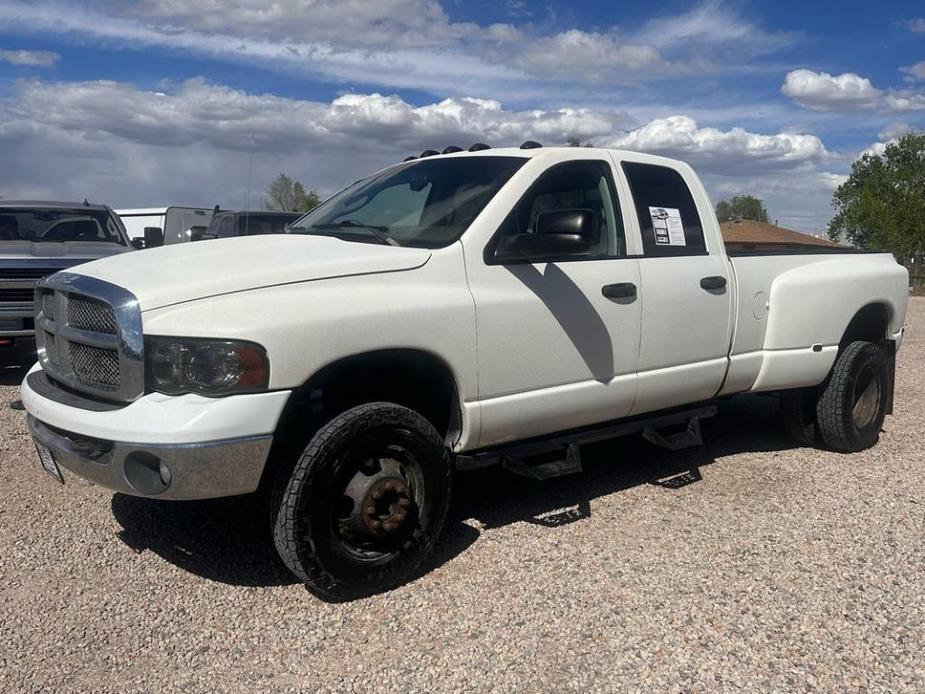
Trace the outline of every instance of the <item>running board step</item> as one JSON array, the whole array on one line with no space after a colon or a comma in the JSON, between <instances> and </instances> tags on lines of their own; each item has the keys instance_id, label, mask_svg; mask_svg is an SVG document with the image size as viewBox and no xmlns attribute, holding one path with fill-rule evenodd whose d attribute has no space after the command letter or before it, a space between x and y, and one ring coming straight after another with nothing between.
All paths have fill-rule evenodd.
<instances>
[{"instance_id":1,"label":"running board step","mask_svg":"<svg viewBox=\"0 0 925 694\"><path fill-rule=\"evenodd\" d=\"M715 404L702 404L698 406L659 412L610 422L542 437L515 442L455 456L454 464L457 470L473 470L499 464L514 472L538 479L542 479L582 471L578 446L607 440L626 435L642 433L653 443L675 450L702 443L699 420L715 416L717 409Z\"/></svg>"},{"instance_id":2,"label":"running board step","mask_svg":"<svg viewBox=\"0 0 925 694\"><path fill-rule=\"evenodd\" d=\"M686 448L703 445L699 418L690 418L682 430L677 427L657 428L644 428L642 434L643 438L653 444L671 451L676 451Z\"/></svg>"},{"instance_id":3,"label":"running board step","mask_svg":"<svg viewBox=\"0 0 925 694\"><path fill-rule=\"evenodd\" d=\"M542 481L556 477L578 473L582 471L581 457L578 444L570 443L563 449L554 449L544 453L535 454L527 457L515 457L509 454L503 455L502 466L513 473Z\"/></svg>"}]
</instances>

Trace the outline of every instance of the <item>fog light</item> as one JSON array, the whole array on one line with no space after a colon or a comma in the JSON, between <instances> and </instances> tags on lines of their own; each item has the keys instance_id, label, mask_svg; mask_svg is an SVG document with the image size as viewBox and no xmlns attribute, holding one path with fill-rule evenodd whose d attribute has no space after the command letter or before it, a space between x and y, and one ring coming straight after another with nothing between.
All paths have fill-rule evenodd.
<instances>
[{"instance_id":1,"label":"fog light","mask_svg":"<svg viewBox=\"0 0 925 694\"><path fill-rule=\"evenodd\" d=\"M126 456L123 465L124 476L129 485L140 494L148 496L156 496L167 490L171 482L171 473L165 462L153 454L142 451L135 451Z\"/></svg>"},{"instance_id":2,"label":"fog light","mask_svg":"<svg viewBox=\"0 0 925 694\"><path fill-rule=\"evenodd\" d=\"M165 487L169 487L171 480L171 474L169 468L163 460L159 460L159 472L161 480Z\"/></svg>"}]
</instances>

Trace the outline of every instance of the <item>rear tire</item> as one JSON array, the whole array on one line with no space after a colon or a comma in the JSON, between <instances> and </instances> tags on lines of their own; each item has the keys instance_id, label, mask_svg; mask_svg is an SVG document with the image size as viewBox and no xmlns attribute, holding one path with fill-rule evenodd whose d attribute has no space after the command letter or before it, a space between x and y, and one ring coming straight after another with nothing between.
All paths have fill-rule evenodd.
<instances>
[{"instance_id":1,"label":"rear tire","mask_svg":"<svg viewBox=\"0 0 925 694\"><path fill-rule=\"evenodd\" d=\"M433 548L446 519L451 493L451 464L447 448L435 428L418 413L397 405L382 402L361 405L345 412L322 427L309 442L288 479L279 479L275 496L273 525L274 543L285 565L318 596L329 601L345 601L385 591L409 580Z\"/></svg>"},{"instance_id":2,"label":"rear tire","mask_svg":"<svg viewBox=\"0 0 925 694\"><path fill-rule=\"evenodd\" d=\"M890 370L887 355L875 344L863 341L856 341L849 344L839 355L829 377L821 389L816 409L817 420L819 431L826 445L835 450L845 452L862 451L877 444L886 412L890 381Z\"/></svg>"}]
</instances>

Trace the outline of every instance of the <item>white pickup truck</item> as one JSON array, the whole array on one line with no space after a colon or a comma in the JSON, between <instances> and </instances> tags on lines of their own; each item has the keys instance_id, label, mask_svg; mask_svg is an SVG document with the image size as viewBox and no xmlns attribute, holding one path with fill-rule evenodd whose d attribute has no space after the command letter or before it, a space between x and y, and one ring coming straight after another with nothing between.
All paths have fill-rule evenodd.
<instances>
[{"instance_id":1,"label":"white pickup truck","mask_svg":"<svg viewBox=\"0 0 925 694\"><path fill-rule=\"evenodd\" d=\"M909 279L892 256L808 247L805 253L727 255L708 196L694 171L684 163L639 153L583 148L543 148L530 144L517 148L432 152L387 168L347 188L293 224L288 234L169 247L97 261L43 280L37 290L36 323L40 361L22 383L22 398L43 467L60 480L62 468L118 492L173 500L268 492L275 543L287 566L320 597L343 600L390 588L408 579L432 549L446 517L454 471L497 463L541 479L580 470L580 443L637 431L670 449L699 442L698 420L714 413L713 399L745 392L781 392L788 428L802 441L849 452L872 446L892 405L893 357L903 338Z\"/></svg>"}]
</instances>

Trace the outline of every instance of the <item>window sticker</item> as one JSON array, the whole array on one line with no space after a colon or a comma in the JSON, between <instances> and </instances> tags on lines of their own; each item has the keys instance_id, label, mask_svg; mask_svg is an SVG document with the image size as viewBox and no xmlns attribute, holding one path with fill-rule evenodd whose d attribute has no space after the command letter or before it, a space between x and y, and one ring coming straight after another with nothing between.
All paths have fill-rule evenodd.
<instances>
[{"instance_id":1,"label":"window sticker","mask_svg":"<svg viewBox=\"0 0 925 694\"><path fill-rule=\"evenodd\" d=\"M675 208L655 207L649 207L650 216L652 221L656 245L686 246L683 225L679 209Z\"/></svg>"}]
</instances>

